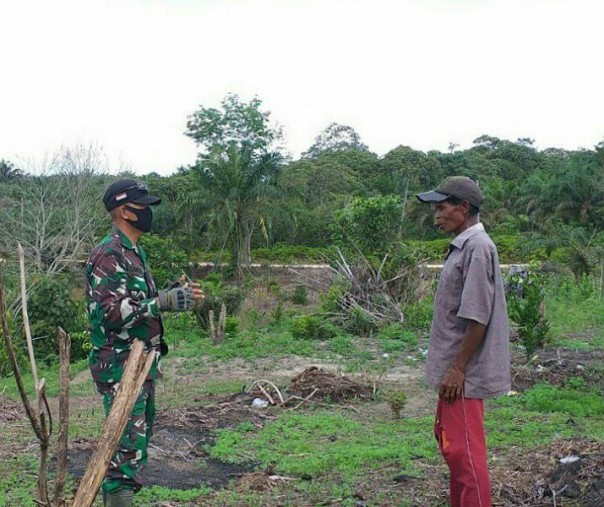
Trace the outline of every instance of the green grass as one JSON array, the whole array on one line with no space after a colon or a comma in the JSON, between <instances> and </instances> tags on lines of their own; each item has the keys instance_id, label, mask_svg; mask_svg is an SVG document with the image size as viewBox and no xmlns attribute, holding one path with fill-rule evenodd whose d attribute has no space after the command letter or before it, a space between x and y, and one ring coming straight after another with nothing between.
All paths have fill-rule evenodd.
<instances>
[{"instance_id":1,"label":"green grass","mask_svg":"<svg viewBox=\"0 0 604 507\"><path fill-rule=\"evenodd\" d=\"M187 502L194 501L203 496L209 495L212 491L209 487L201 487L183 490L172 489L158 486L154 486L150 488L143 488L136 496L136 504L148 506L156 505L165 505L166 502Z\"/></svg>"},{"instance_id":2,"label":"green grass","mask_svg":"<svg viewBox=\"0 0 604 507\"><path fill-rule=\"evenodd\" d=\"M281 473L297 475L306 474L313 476L334 473L352 480L367 468L395 464L406 470L414 470L413 459L420 458L434 459L437 450L431 434L432 423L431 418L411 419L396 421L378 421L370 425L341 413L320 412L311 414L286 413L256 433L243 428L219 430L216 445L210 449L212 456L225 460L244 462L255 461L265 466L271 464Z\"/></svg>"},{"instance_id":3,"label":"green grass","mask_svg":"<svg viewBox=\"0 0 604 507\"><path fill-rule=\"evenodd\" d=\"M203 355L212 360L227 361L239 358L250 360L277 356L281 357L289 355L312 356L315 350L313 343L306 340L295 340L290 333L283 331L272 332L268 331L252 331L247 333L242 331L235 336L226 337L221 344L216 345L207 337L200 335L190 338L185 347L180 348L179 355L186 357Z\"/></svg>"},{"instance_id":4,"label":"green grass","mask_svg":"<svg viewBox=\"0 0 604 507\"><path fill-rule=\"evenodd\" d=\"M521 395L493 400L488 404L494 408L487 418L485 424L489 438L489 445L500 446L520 445L527 447L544 444L558 438L580 437L602 441L604 437L604 400L599 392L593 389L587 389L582 378L576 378L569 382L570 387L561 388L547 384L538 384Z\"/></svg>"},{"instance_id":5,"label":"green grass","mask_svg":"<svg viewBox=\"0 0 604 507\"><path fill-rule=\"evenodd\" d=\"M5 460L0 461L0 507L10 507L14 506L27 507L33 507L37 505L33 500L33 493L35 489L37 481L37 460L32 456L21 455L9 461Z\"/></svg>"},{"instance_id":6,"label":"green grass","mask_svg":"<svg viewBox=\"0 0 604 507\"><path fill-rule=\"evenodd\" d=\"M50 366L42 365L38 365L38 379L45 379L46 392L48 397L54 397L58 396L60 391L59 380L59 364ZM17 385L13 376L0 378L0 392L4 392L5 395L14 399L20 399ZM33 378L29 364L20 367L24 385L27 392L31 399L35 398ZM87 360L83 359L71 364L70 367L70 374L71 378L88 368ZM77 385L73 387L72 395L77 396L81 394L89 394L86 386Z\"/></svg>"},{"instance_id":7,"label":"green grass","mask_svg":"<svg viewBox=\"0 0 604 507\"><path fill-rule=\"evenodd\" d=\"M546 317L549 321L551 338L554 345L567 347L576 350L586 350L604 347L604 300L597 291L593 280L586 280L582 283L578 284L567 278L553 277L546 285L545 299L546 307Z\"/></svg>"}]
</instances>

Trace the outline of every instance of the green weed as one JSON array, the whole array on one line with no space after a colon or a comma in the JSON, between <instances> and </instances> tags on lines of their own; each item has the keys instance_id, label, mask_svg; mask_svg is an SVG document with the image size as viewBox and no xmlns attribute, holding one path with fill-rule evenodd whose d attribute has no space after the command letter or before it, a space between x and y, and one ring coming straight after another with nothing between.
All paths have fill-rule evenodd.
<instances>
[{"instance_id":1,"label":"green weed","mask_svg":"<svg viewBox=\"0 0 604 507\"><path fill-rule=\"evenodd\" d=\"M437 450L432 434L432 418L411 419L397 422L376 422L370 426L345 415L325 412L312 414L286 414L263 428L256 434L239 430L219 430L215 446L209 450L213 457L240 462L255 461L264 466L272 465L281 473L296 475L308 474L312 476L336 473L350 481L369 467L378 467L393 463L404 469L414 469L413 459L418 458L434 459Z\"/></svg>"}]
</instances>

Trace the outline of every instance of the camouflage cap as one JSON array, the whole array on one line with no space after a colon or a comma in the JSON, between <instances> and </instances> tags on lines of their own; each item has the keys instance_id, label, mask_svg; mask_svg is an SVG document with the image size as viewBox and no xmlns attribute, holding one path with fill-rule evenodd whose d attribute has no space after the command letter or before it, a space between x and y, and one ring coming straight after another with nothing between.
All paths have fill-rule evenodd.
<instances>
[{"instance_id":1,"label":"camouflage cap","mask_svg":"<svg viewBox=\"0 0 604 507\"><path fill-rule=\"evenodd\" d=\"M459 199L468 201L472 205L479 209L484 199L478 184L469 178L464 176L454 176L444 179L435 190L417 194L416 196L421 202L430 203L442 202L449 198L453 197Z\"/></svg>"}]
</instances>

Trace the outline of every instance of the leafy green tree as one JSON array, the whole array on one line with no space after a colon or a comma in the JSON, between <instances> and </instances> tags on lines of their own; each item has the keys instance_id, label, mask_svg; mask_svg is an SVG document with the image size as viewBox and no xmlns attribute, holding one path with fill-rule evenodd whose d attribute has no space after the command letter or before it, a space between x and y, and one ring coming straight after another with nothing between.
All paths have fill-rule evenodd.
<instances>
[{"instance_id":1,"label":"leafy green tree","mask_svg":"<svg viewBox=\"0 0 604 507\"><path fill-rule=\"evenodd\" d=\"M364 253L378 253L382 254L388 252L391 246L395 244L399 237L403 218L403 208L399 197L394 195L384 196L385 197L356 198L345 208L337 212L334 230L334 239L344 244L354 243Z\"/></svg>"},{"instance_id":2,"label":"leafy green tree","mask_svg":"<svg viewBox=\"0 0 604 507\"><path fill-rule=\"evenodd\" d=\"M255 153L275 149L275 144L282 139L281 129L270 124L270 112L261 110L262 102L257 96L248 102L244 102L235 94L227 94L221 103L221 108L201 107L189 117L185 134L195 140L196 144L202 149L202 155L206 155L218 148L226 151L233 142L238 148L242 148L244 144Z\"/></svg>"},{"instance_id":3,"label":"leafy green tree","mask_svg":"<svg viewBox=\"0 0 604 507\"><path fill-rule=\"evenodd\" d=\"M381 172L381 178L376 184L382 193L397 193L402 195L407 187L414 192L434 188L444 178L441 165L436 157L426 155L425 153L406 146L399 146L389 152L380 160Z\"/></svg>"},{"instance_id":4,"label":"leafy green tree","mask_svg":"<svg viewBox=\"0 0 604 507\"><path fill-rule=\"evenodd\" d=\"M350 150L368 151L368 147L363 143L358 133L350 126L332 122L316 137L314 143L307 151L302 154L302 158L313 158L325 153Z\"/></svg>"},{"instance_id":5,"label":"leafy green tree","mask_svg":"<svg viewBox=\"0 0 604 507\"><path fill-rule=\"evenodd\" d=\"M279 178L278 186L282 191L282 208L288 212L280 214L278 221L282 225L277 232L276 241L291 241L295 243L316 246L327 246L331 238L330 224L333 223L335 211L342 208L355 196L366 196L368 192L366 184L367 177L374 172L379 163L375 154L353 150L338 152L328 152L312 159L304 159L290 163L283 170Z\"/></svg>"},{"instance_id":6,"label":"leafy green tree","mask_svg":"<svg viewBox=\"0 0 604 507\"><path fill-rule=\"evenodd\" d=\"M219 145L207 156L200 159L194 170L200 188L205 189L210 212L208 218L211 227L223 233L224 245L230 241L233 251L233 258L238 275L242 276L245 268L251 261L251 240L255 227L260 227L267 238L270 220L267 212L269 197L277 191L275 185L283 160L279 153L266 153L256 154L253 144L243 143L240 148L236 143L231 143L226 150Z\"/></svg>"}]
</instances>

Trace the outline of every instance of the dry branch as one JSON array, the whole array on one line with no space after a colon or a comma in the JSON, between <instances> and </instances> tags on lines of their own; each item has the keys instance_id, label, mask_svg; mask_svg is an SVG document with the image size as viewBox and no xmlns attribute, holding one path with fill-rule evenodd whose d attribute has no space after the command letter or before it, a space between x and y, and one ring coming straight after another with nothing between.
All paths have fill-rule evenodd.
<instances>
[{"instance_id":1,"label":"dry branch","mask_svg":"<svg viewBox=\"0 0 604 507\"><path fill-rule=\"evenodd\" d=\"M69 375L70 359L71 337L59 326L58 331L60 363L60 383L59 416L58 451L57 462L57 472L54 497L55 507L62 507L64 504L64 490L66 473L68 440L69 412L69 387L70 379Z\"/></svg>"},{"instance_id":2,"label":"dry branch","mask_svg":"<svg viewBox=\"0 0 604 507\"><path fill-rule=\"evenodd\" d=\"M45 384L44 379L36 385L36 391L38 403L38 413L35 412L29 401L23 382L20 370L17 363L9 330L4 295L3 274L4 260L0 264L0 318L2 322L2 332L8 356L15 378L25 411L33 429L40 443L40 461L38 483L38 490L39 500L35 500L37 504L49 506L47 488L47 468L49 443L52 430L52 421L45 392ZM35 370L35 361L31 366Z\"/></svg>"},{"instance_id":3,"label":"dry branch","mask_svg":"<svg viewBox=\"0 0 604 507\"><path fill-rule=\"evenodd\" d=\"M50 438L52 431L52 420L46 396L45 385L45 380L43 377L36 390L38 402L38 415L43 438L40 439L40 458L38 480L38 493L41 505L50 505L48 494L48 479L47 474Z\"/></svg>"},{"instance_id":4,"label":"dry branch","mask_svg":"<svg viewBox=\"0 0 604 507\"><path fill-rule=\"evenodd\" d=\"M276 392L278 394L281 404L285 403L284 399L280 391L274 383L270 381L261 379L255 381L250 388L250 393L257 384L258 386L272 404L276 404L275 403L271 396L265 391L261 385L263 383L270 385Z\"/></svg>"},{"instance_id":5,"label":"dry branch","mask_svg":"<svg viewBox=\"0 0 604 507\"><path fill-rule=\"evenodd\" d=\"M9 330L6 312L6 305L4 297L3 270L5 260L0 262L0 317L2 324L3 337L6 348L9 361L11 365L26 414L38 439L42 440L44 436L36 415L30 403L23 383L23 379L17 362L12 341Z\"/></svg>"},{"instance_id":6,"label":"dry branch","mask_svg":"<svg viewBox=\"0 0 604 507\"><path fill-rule=\"evenodd\" d=\"M130 418L134 405L149 371L155 359L155 352L146 353L143 341L136 340L132 347L120 385L109 415L106 420L101 437L98 442L96 450L89 463L74 499L73 505L79 507L90 507L93 503L104 477L111 459L117 448L120 439Z\"/></svg>"},{"instance_id":7,"label":"dry branch","mask_svg":"<svg viewBox=\"0 0 604 507\"><path fill-rule=\"evenodd\" d=\"M29 358L33 376L35 389L37 390L39 385L38 375L34 352L30 325L29 320L27 302L27 296L25 272L24 251L20 243L18 245L18 253L20 268L20 275L22 307L23 323L26 336Z\"/></svg>"}]
</instances>

